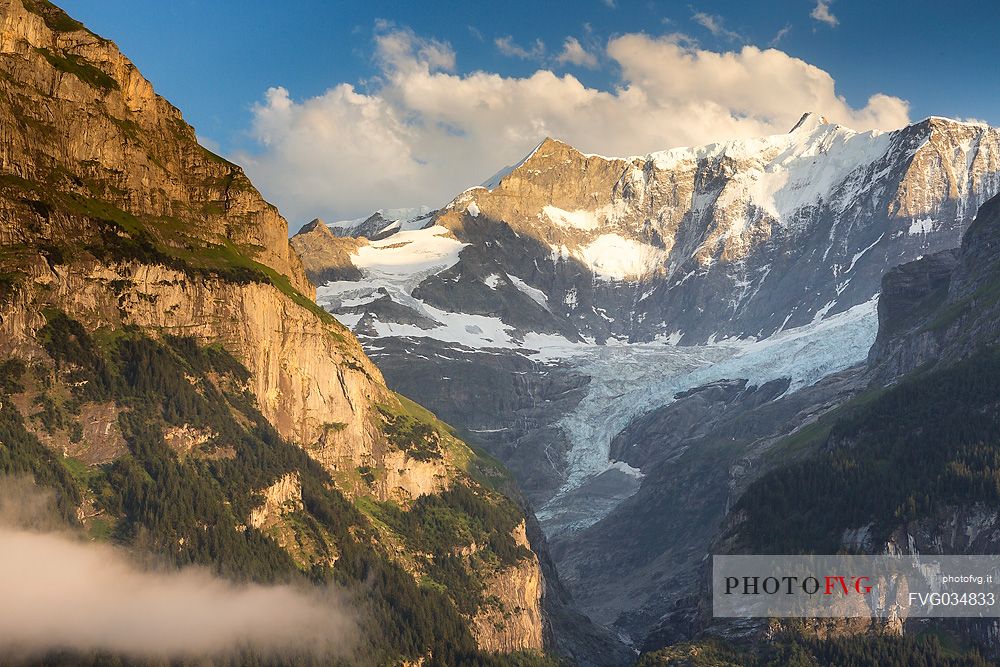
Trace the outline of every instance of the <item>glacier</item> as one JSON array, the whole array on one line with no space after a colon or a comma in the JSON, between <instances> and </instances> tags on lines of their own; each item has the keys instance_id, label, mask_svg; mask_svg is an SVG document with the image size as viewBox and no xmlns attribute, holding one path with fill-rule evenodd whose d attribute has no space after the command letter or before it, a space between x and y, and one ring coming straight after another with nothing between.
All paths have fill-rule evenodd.
<instances>
[{"instance_id":1,"label":"glacier","mask_svg":"<svg viewBox=\"0 0 1000 667\"><path fill-rule=\"evenodd\" d=\"M662 343L550 346L535 354L552 363L567 363L592 378L589 391L577 408L558 423L571 441L565 481L554 497L535 512L549 535L586 528L604 517L638 486L620 475L621 488L611 487L606 502L596 503L590 497L590 511L581 514L579 504L565 501L588 481L612 469L638 476L624 463L610 460L610 441L634 419L649 411L672 402L677 393L722 379L747 379L753 386L784 377L792 380L788 392L813 384L825 376L864 361L877 333L877 298L840 313L762 340L725 340L708 345L680 347Z\"/></svg>"}]
</instances>

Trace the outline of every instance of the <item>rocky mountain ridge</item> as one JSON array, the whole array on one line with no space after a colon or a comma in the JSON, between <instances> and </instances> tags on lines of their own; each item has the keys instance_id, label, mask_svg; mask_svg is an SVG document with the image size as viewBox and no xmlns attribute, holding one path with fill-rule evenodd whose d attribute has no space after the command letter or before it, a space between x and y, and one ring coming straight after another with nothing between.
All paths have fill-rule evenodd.
<instances>
[{"instance_id":1,"label":"rocky mountain ridge","mask_svg":"<svg viewBox=\"0 0 1000 667\"><path fill-rule=\"evenodd\" d=\"M202 148L178 110L158 95L133 64L111 42L92 33L44 0L3 0L0 53L4 61L4 137L0 160L7 188L26 183L43 184L74 199L78 207L86 207L88 200L98 200L130 214L156 222L148 227L164 244L180 246L186 242L172 223L179 219L191 222L182 233L206 244L237 246L243 253L288 277L295 288L310 297L313 292L287 240L287 225L274 207L263 200L240 168ZM28 242L51 231L44 223L12 225L10 219L0 230L4 244ZM43 210L35 206L32 218L46 218ZM67 230L86 235L84 229Z\"/></svg>"},{"instance_id":2,"label":"rocky mountain ridge","mask_svg":"<svg viewBox=\"0 0 1000 667\"><path fill-rule=\"evenodd\" d=\"M426 223L443 227L467 246L447 268L420 281L417 302L396 301L426 316L431 308L497 318L518 337L529 331L560 334L571 339L674 340L687 345L730 336L763 337L863 304L877 294L883 268L956 245L978 206L1000 188L1000 133L990 127L933 117L896 131L857 133L807 113L789 134L664 151L634 158L610 158L583 154L565 144L548 138L518 165L486 187L468 189ZM383 317L381 330L386 334L394 321Z\"/></svg>"}]
</instances>

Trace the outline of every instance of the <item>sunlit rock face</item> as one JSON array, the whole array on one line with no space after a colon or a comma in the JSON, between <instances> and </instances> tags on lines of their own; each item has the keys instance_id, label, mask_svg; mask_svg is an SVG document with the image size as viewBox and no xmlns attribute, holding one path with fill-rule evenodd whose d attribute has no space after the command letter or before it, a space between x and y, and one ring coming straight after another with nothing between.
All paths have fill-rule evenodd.
<instances>
[{"instance_id":1,"label":"sunlit rock face","mask_svg":"<svg viewBox=\"0 0 1000 667\"><path fill-rule=\"evenodd\" d=\"M1000 188L1000 133L989 127L932 118L894 132L855 132L808 113L789 134L660 152L625 160L584 155L563 143L547 140L491 189L479 188L463 193L437 221L477 248L498 261L498 268L545 292L553 317L566 319L584 336L646 340L672 336L687 345L730 336L765 336L868 301L877 291L884 268L956 245L978 206ZM425 286L435 306L461 310L461 301ZM475 253L471 249L444 279L475 271ZM513 249L499 230L491 233L489 221L500 221L514 233Z\"/></svg>"},{"instance_id":2,"label":"sunlit rock face","mask_svg":"<svg viewBox=\"0 0 1000 667\"><path fill-rule=\"evenodd\" d=\"M525 535L526 514L491 482L505 479L501 467L485 462L431 414L393 394L353 334L313 303L315 289L289 240L286 220L261 196L239 167L200 146L194 131L118 49L46 1L0 0L0 363L15 362L23 378L0 391L9 418L12 404L25 425L24 441L38 432L47 451L23 462L29 471L48 462L49 452L74 459L90 475L105 475L95 467L128 460L140 468L162 440L164 466L189 462L175 477L146 474L143 495L182 479L226 473L208 472L211 463L237 461L243 466L233 485L254 498L221 529L275 544L292 558L295 573L335 569L346 545L358 542L367 558L391 560L422 580L430 556L350 504L328 506L321 515L310 501L310 488L335 497L395 504L404 513L419 499L465 486L488 503L509 503L515 522L485 529L477 542L455 546L455 567L483 577L490 598L455 616L481 648L488 651L543 650L543 589L541 564ZM108 384L98 400L83 399L59 421L38 422L36 402L64 402L89 381L70 377L78 366L107 362L118 374L120 340L141 341L166 356L136 365L134 380L160 387L162 367L184 366L182 387L192 386L207 408L190 401L166 424L153 423L140 449L122 416L139 412ZM346 256L364 243L327 234L297 248L308 259L340 249L344 273L329 259L325 277L361 277ZM94 345L93 359L80 352L64 367L45 335L53 320L64 324L74 345ZM82 523L99 516L113 525L124 509L107 506L86 488L75 513ZM175 339L227 364L211 369L165 351ZM202 498L180 498L193 506L238 505L213 482ZM502 563L492 555L491 539L509 538L518 551ZM167 540L171 553L194 549L190 532ZM259 433L260 450L248 455L248 432ZM232 430L204 427L209 416ZM244 563L247 579L261 572Z\"/></svg>"},{"instance_id":3,"label":"sunlit rock face","mask_svg":"<svg viewBox=\"0 0 1000 667\"><path fill-rule=\"evenodd\" d=\"M26 183L106 203L135 216L176 222L186 236L210 243L231 243L288 278L302 293L312 293L300 262L287 241L287 224L275 207L265 201L239 167L201 147L179 110L158 94L131 61L114 44L40 4L27 7L18 0L0 1L0 64L5 75L0 84L6 102L0 108L3 140L0 144L0 167L8 178L7 187ZM29 242L40 224L8 205L0 215L0 243Z\"/></svg>"}]
</instances>

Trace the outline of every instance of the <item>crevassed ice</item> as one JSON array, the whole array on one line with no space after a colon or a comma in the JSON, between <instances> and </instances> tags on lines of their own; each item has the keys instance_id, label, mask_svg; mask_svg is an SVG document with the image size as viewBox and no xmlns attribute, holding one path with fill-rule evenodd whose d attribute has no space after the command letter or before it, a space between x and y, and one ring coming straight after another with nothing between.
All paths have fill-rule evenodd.
<instances>
[{"instance_id":1,"label":"crevassed ice","mask_svg":"<svg viewBox=\"0 0 1000 667\"><path fill-rule=\"evenodd\" d=\"M569 510L577 514L579 508L566 508L561 501L568 494L591 478L615 466L609 458L611 440L634 419L651 410L673 402L676 393L717 380L743 378L756 385L779 378L791 378L790 391L813 384L828 375L863 361L877 333L877 298L838 314L758 341L726 340L705 346L675 347L659 344L611 344L607 346L580 346L542 349L536 357L551 360L563 359L592 378L587 395L572 413L568 414L558 423L570 440L566 481L557 493L537 514L543 524L558 523L562 512ZM595 523L612 511L615 504L596 504L585 520L574 519L574 527L578 529Z\"/></svg>"}]
</instances>

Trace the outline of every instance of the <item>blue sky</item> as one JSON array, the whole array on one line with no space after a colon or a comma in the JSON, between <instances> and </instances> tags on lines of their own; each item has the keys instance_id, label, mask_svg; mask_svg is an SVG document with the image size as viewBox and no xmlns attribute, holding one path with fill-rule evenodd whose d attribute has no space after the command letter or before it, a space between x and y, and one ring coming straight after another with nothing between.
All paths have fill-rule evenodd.
<instances>
[{"instance_id":1,"label":"blue sky","mask_svg":"<svg viewBox=\"0 0 1000 667\"><path fill-rule=\"evenodd\" d=\"M587 150L641 153L676 145L777 130L804 110L802 100L834 100L832 91L788 96L786 115L763 88L776 85L755 53L742 53L746 45L783 52L773 71L793 89L816 78L805 62L830 76L846 107L817 110L858 129L889 128L905 113L911 121L934 114L1000 123L999 42L992 34L1000 12L994 3L878 2L796 0L781 2L675 2L588 0L577 2L265 2L261 0L142 2L131 0L63 0L60 5L95 31L114 40L211 145L244 163L263 191L292 216L349 217L380 206L436 205L464 179L481 180L530 149L537 133L558 134ZM725 54L742 54L730 66L754 71L733 84L759 93L754 100L732 94L722 85L733 69L692 97L732 121L702 127L705 112L679 111L692 88L674 85L673 72L683 79L688 55L702 62L689 76L710 78L724 68ZM517 106L507 110L515 125L477 118L475 104L461 112L444 109L449 100L487 94L486 89L500 96L522 95ZM541 70L554 72L570 98L581 85L589 97L575 101L589 121L575 121L545 98L545 82L522 86ZM377 153L375 176L388 176L362 193L341 162L356 162ZM662 100L651 110L619 97L609 102L601 95L630 87ZM616 114L649 114L646 127L634 117L617 137ZM292 186L288 170L303 162L309 186ZM899 100L899 104L867 106L875 93ZM663 61L660 46L667 41L682 49ZM413 98L424 85L432 85L427 104ZM565 49L569 38L576 40L575 57ZM284 88L283 96L266 96L273 87ZM499 133L507 137L502 145L488 140ZM474 72L498 75L493 83ZM647 127L677 125L657 133ZM648 41L621 39L642 34ZM430 128L417 137L415 126Z\"/></svg>"}]
</instances>

